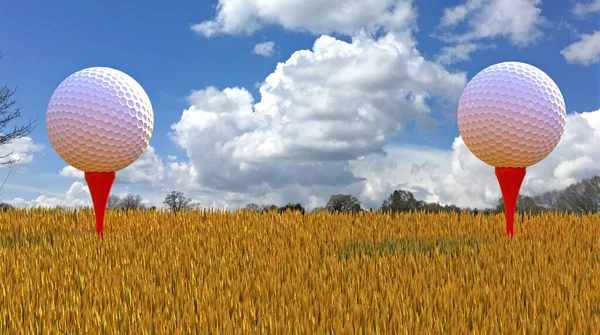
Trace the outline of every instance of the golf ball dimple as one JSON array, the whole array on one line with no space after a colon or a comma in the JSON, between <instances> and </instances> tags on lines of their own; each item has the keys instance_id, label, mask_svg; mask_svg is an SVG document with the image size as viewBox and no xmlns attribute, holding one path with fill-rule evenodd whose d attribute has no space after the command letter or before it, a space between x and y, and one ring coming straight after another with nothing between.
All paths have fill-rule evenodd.
<instances>
[{"instance_id":1,"label":"golf ball dimple","mask_svg":"<svg viewBox=\"0 0 600 335\"><path fill-rule=\"evenodd\" d=\"M484 162L495 167L527 167L538 163L550 154L557 145L563 133L566 119L566 109L563 97L555 82L541 70L531 65L518 62L504 62L487 67L472 78L465 88L459 100L457 115L459 131L465 144L474 155Z\"/></svg>"},{"instance_id":2,"label":"golf ball dimple","mask_svg":"<svg viewBox=\"0 0 600 335\"><path fill-rule=\"evenodd\" d=\"M74 168L87 172L111 172L118 171L130 165L141 156L148 145L152 135L154 119L150 100L143 88L130 76L120 71L104 67L94 67L79 71L69 76L56 88L49 102L46 114L46 128L51 144L62 159Z\"/></svg>"}]
</instances>

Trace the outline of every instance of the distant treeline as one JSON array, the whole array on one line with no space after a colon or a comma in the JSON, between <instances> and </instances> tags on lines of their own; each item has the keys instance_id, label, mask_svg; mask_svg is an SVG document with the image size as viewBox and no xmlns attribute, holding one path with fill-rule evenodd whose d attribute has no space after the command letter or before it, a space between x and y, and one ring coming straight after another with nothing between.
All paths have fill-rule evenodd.
<instances>
[{"instance_id":1,"label":"distant treeline","mask_svg":"<svg viewBox=\"0 0 600 335\"><path fill-rule=\"evenodd\" d=\"M600 213L600 176L595 176L573 184L561 191L550 191L534 197L519 195L516 210L519 213L529 213L533 214L551 211L583 214L592 213ZM431 213L444 212L468 212L488 214L500 213L504 211L503 199L499 198L496 208L491 209L461 208L454 205L443 205L416 200L412 192L405 190L395 190L383 202L380 208L375 209L371 208L365 209L356 197L346 194L339 194L331 196L325 207L315 208L311 212L327 210L335 212L350 212L371 211L394 212L425 211ZM146 207L141 196L130 194L122 198L112 194L109 198L107 208L115 210L141 209L156 210L156 207ZM177 212L199 208L200 204L193 202L191 198L185 197L182 192L172 191L165 198L163 202L166 210ZM283 206L271 205L260 205L251 203L244 207L248 210L261 212L275 210L282 212L289 210L305 213L306 209L299 203L289 203ZM5 203L0 203L1 210L6 210L14 207Z\"/></svg>"}]
</instances>

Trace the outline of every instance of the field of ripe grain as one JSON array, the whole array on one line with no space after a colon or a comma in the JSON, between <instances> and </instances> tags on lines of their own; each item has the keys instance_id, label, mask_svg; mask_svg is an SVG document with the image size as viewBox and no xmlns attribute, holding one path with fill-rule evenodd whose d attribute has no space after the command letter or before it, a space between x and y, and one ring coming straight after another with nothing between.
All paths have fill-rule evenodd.
<instances>
[{"instance_id":1,"label":"field of ripe grain","mask_svg":"<svg viewBox=\"0 0 600 335\"><path fill-rule=\"evenodd\" d=\"M350 215L284 213L220 212L198 211L178 214L155 212L107 212L105 238L97 240L92 211L54 211L40 210L0 212L0 334L24 333L187 334L274 333L279 334L354 333L442 333L465 334L470 332L498 334L531 333L600 333L600 219L598 215L572 216L549 214L515 219L515 236L512 241L504 237L504 216L412 213L393 216L374 213Z\"/></svg>"}]
</instances>

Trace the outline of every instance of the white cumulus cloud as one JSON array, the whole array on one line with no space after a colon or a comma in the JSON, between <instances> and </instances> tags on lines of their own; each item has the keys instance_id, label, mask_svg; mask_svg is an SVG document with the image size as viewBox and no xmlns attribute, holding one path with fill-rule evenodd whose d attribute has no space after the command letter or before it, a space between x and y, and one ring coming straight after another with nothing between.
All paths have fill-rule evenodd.
<instances>
[{"instance_id":1,"label":"white cumulus cloud","mask_svg":"<svg viewBox=\"0 0 600 335\"><path fill-rule=\"evenodd\" d=\"M30 137L27 136L18 138L0 146L0 162L16 161L13 163L4 165L0 165L0 167L24 167L33 161L34 157L33 153L40 152L44 149L44 146L39 144L34 143Z\"/></svg>"},{"instance_id":2,"label":"white cumulus cloud","mask_svg":"<svg viewBox=\"0 0 600 335\"><path fill-rule=\"evenodd\" d=\"M149 145L142 155L134 163L120 171L116 171L116 176L115 183L122 183L126 184L133 183L161 183L166 177L165 166L155 152L155 149ZM84 179L84 172L69 165L66 165L59 173L61 176L71 178L80 179Z\"/></svg>"},{"instance_id":3,"label":"white cumulus cloud","mask_svg":"<svg viewBox=\"0 0 600 335\"><path fill-rule=\"evenodd\" d=\"M250 34L266 25L279 25L289 30L306 31L316 34L327 34L336 33L352 35L363 29L368 32L374 32L380 29L387 31L403 30L414 23L416 16L411 0L347 0L325 1L271 0L218 0L216 18L192 25L191 30L201 35L208 37L220 34Z\"/></svg>"},{"instance_id":4,"label":"white cumulus cloud","mask_svg":"<svg viewBox=\"0 0 600 335\"><path fill-rule=\"evenodd\" d=\"M576 2L572 10L572 12L575 16L579 18L583 18L589 16L590 16L598 12L600 12L600 0L587 0L589 1L581 2Z\"/></svg>"},{"instance_id":5,"label":"white cumulus cloud","mask_svg":"<svg viewBox=\"0 0 600 335\"><path fill-rule=\"evenodd\" d=\"M260 43L255 45L253 51L255 54L267 57L271 56L273 54L274 50L275 43L271 41L265 41L267 42Z\"/></svg>"},{"instance_id":6,"label":"white cumulus cloud","mask_svg":"<svg viewBox=\"0 0 600 335\"><path fill-rule=\"evenodd\" d=\"M161 206L166 194L173 190L181 191L207 207L238 207L250 203L283 205L288 202L298 202L308 207L323 206L332 194L353 194L367 207L377 208L394 189L409 189L418 199L481 208L495 206L501 194L492 168L478 160L458 137L444 149L396 144L389 141L412 120L427 128L431 119L431 98L457 102L467 80L465 73L451 73L438 63L425 60L416 49L414 41L409 34L392 33L379 38L358 35L349 43L327 36L319 37L311 50L299 50L282 63L261 83L259 102L244 88L234 87L220 90L210 86L193 92L188 97L189 107L183 111L180 120L172 125L170 137L186 153L187 158L171 156L163 163L149 149L138 166L142 174L164 176L161 181L153 184L141 179L139 184L122 184L117 192L139 194L151 204ZM599 174L600 152L595 144L600 142L600 111L568 115L566 129L558 146L545 160L529 168L522 189L522 194L535 195L550 190L563 188L576 181ZM448 103L449 112L454 113L455 107Z\"/></svg>"},{"instance_id":7,"label":"white cumulus cloud","mask_svg":"<svg viewBox=\"0 0 600 335\"><path fill-rule=\"evenodd\" d=\"M191 106L183 112L181 120L172 126L171 138L186 151L195 172L196 184L216 190L257 193L265 192L288 185L338 187L361 181L348 170L348 161L370 154L382 155L386 139L402 130L407 122L414 121L428 130L436 123L431 116L430 99L456 102L466 83L466 73L451 73L437 63L427 61L419 54L409 34L390 34L376 40L361 34L348 43L329 36L322 36L317 39L312 50L298 50L285 62L279 63L274 72L267 77L260 88L261 100L256 104L249 92L242 88L228 88L220 91L212 87L193 92L189 98Z\"/></svg>"},{"instance_id":8,"label":"white cumulus cloud","mask_svg":"<svg viewBox=\"0 0 600 335\"><path fill-rule=\"evenodd\" d=\"M161 207L166 194L174 190L181 191L206 207L221 208L227 207L232 208L242 207L249 203L282 205L289 202L298 202L309 208L325 205L332 194L351 194L358 197L366 208L379 208L386 197L396 189L404 189L413 192L417 199L480 209L495 207L501 194L494 172L494 168L480 161L469 151L460 137L456 137L450 148L446 149L388 143L382 147L386 154L371 153L361 157L336 161L323 164L318 158L309 163L305 160L278 161L265 160L263 167L239 168L247 164L244 160L223 161L215 152L197 159L203 148L194 152L189 162L169 162L166 166L166 178L161 185L153 185L144 189L124 188L113 190L113 194L140 194L151 205ZM557 147L546 159L528 169L520 194L535 195L552 190L563 189L575 182L600 174L600 150L596 147L600 140L600 110L592 112L569 114L563 136ZM19 207L85 206L91 204L88 187L81 181L75 181L64 196L41 196L28 201L18 197L8 202ZM201 165L209 166L204 170L196 171ZM238 169L228 171L228 167L237 165ZM221 179L216 182L209 180L216 177ZM188 135L198 136L199 132ZM233 182L225 179L232 178Z\"/></svg>"},{"instance_id":9,"label":"white cumulus cloud","mask_svg":"<svg viewBox=\"0 0 600 335\"><path fill-rule=\"evenodd\" d=\"M586 66L600 62L600 31L595 31L594 33L582 35L580 39L564 48L561 52L569 64L577 63Z\"/></svg>"},{"instance_id":10,"label":"white cumulus cloud","mask_svg":"<svg viewBox=\"0 0 600 335\"><path fill-rule=\"evenodd\" d=\"M466 26L467 30L443 37L456 44L442 50L435 62L425 59L419 51L413 33L416 14L410 0L350 0L328 1L266 0L219 0L215 18L191 27L204 36L251 33L266 25L281 25L284 29L322 34L340 33L352 36L352 42L347 42L328 35L319 36L310 50L298 50L273 70L258 86L260 95L256 100L243 86L220 89L208 86L194 91L188 96L188 106L171 126L170 138L186 155L167 155L164 163L151 146L133 166L118 172L114 194L138 193L152 205L160 206L169 191L180 191L206 207L238 207L250 203L283 205L288 202L298 202L310 208L324 205L332 194L353 194L367 207L378 207L394 189L409 189L418 199L482 208L495 206L500 193L493 169L472 155L458 136L443 149L401 144L390 141L412 121L425 130L434 129L439 119L432 111L455 117L456 103L467 81L466 73L449 71L444 65L468 59L469 55L483 46L478 40L503 37L518 46L530 43L542 37L541 28L545 23L537 0L468 0L445 11L439 26L447 30ZM600 173L593 163L600 161L600 151L596 148L600 138L600 111L569 115L562 141L547 159L528 169L522 192L530 195L565 187L578 180ZM60 175L78 178L64 197L42 197L29 201L14 199L13 204L72 204L91 203L81 172L68 167Z\"/></svg>"},{"instance_id":11,"label":"white cumulus cloud","mask_svg":"<svg viewBox=\"0 0 600 335\"><path fill-rule=\"evenodd\" d=\"M443 32L436 34L444 40L463 44L482 39L507 38L512 44L521 46L535 42L543 36L541 29L548 21L541 15L541 0L468 0L461 4L444 9L444 13L439 23L438 30ZM467 31L445 33L450 29L455 29L464 22Z\"/></svg>"},{"instance_id":12,"label":"white cumulus cloud","mask_svg":"<svg viewBox=\"0 0 600 335\"><path fill-rule=\"evenodd\" d=\"M88 186L81 182L77 181L72 184L63 197L50 197L43 195L29 201L20 198L16 198L6 202L16 207L27 208L56 208L57 206L64 207L75 207L90 206L92 204Z\"/></svg>"},{"instance_id":13,"label":"white cumulus cloud","mask_svg":"<svg viewBox=\"0 0 600 335\"><path fill-rule=\"evenodd\" d=\"M385 149L390 153L386 158L379 157L353 162L355 175L365 178L365 192L362 199L376 202L389 194L397 187L414 191L418 198L430 201L439 201L443 204L454 204L464 207L481 208L494 207L501 196L500 190L494 173L494 168L480 161L467 148L461 138L457 136L450 150L423 148L390 147ZM600 174L600 166L594 163L600 161L600 151L595 144L600 140L600 110L592 112L568 115L564 134L556 149L544 160L529 168L521 190L521 194L536 195L551 190L562 189L585 178Z\"/></svg>"},{"instance_id":14,"label":"white cumulus cloud","mask_svg":"<svg viewBox=\"0 0 600 335\"><path fill-rule=\"evenodd\" d=\"M494 48L496 46L490 45L486 45L474 43L467 43L463 44L458 44L456 45L443 47L439 53L436 57L436 60L441 63L447 65L467 61L469 60L472 53L478 50Z\"/></svg>"}]
</instances>

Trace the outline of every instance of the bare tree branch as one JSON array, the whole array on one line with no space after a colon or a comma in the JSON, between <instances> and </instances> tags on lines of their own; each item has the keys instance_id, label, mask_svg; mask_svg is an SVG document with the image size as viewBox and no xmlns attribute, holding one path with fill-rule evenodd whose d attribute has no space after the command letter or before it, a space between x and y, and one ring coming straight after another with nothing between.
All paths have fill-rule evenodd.
<instances>
[{"instance_id":1,"label":"bare tree branch","mask_svg":"<svg viewBox=\"0 0 600 335\"><path fill-rule=\"evenodd\" d=\"M29 135L35 128L36 118L33 122L30 118L27 124L19 126L15 126L11 132L6 132L5 129L11 121L13 121L21 116L21 109L16 107L15 108L16 101L13 97L18 88L11 90L6 85L0 88L0 146L8 144L14 140ZM0 162L0 165L4 165L13 164L19 160L15 158ZM0 157L1 158L6 158L12 155L14 151L6 155ZM0 59L7 54L0 51Z\"/></svg>"},{"instance_id":2,"label":"bare tree branch","mask_svg":"<svg viewBox=\"0 0 600 335\"><path fill-rule=\"evenodd\" d=\"M131 210L144 209L145 207L142 202L143 200L141 196L139 195L128 194L128 195L121 199L119 203L119 208L126 211Z\"/></svg>"},{"instance_id":3,"label":"bare tree branch","mask_svg":"<svg viewBox=\"0 0 600 335\"><path fill-rule=\"evenodd\" d=\"M15 120L21 116L21 109L15 107L16 101L13 97L17 89L10 90L6 85L0 88L0 146L9 144L14 140L29 135L35 128L35 123L37 119L32 122L30 119L28 124L20 126L15 126L12 132L5 132L5 129L11 121ZM1 161L0 165L9 165L18 161L18 159L10 158L7 160ZM12 167L4 181L0 187L0 191L2 190L6 182L12 171ZM0 156L0 159L6 158L11 156L14 154L14 150L8 154ZM0 60L8 53L0 51L0 52Z\"/></svg>"},{"instance_id":4,"label":"bare tree branch","mask_svg":"<svg viewBox=\"0 0 600 335\"><path fill-rule=\"evenodd\" d=\"M111 194L108 199L107 205L107 209L117 209L119 208L119 204L121 200L119 196Z\"/></svg>"},{"instance_id":5,"label":"bare tree branch","mask_svg":"<svg viewBox=\"0 0 600 335\"><path fill-rule=\"evenodd\" d=\"M595 177L584 179L581 181L566 188L561 194L559 202L559 207L570 212L580 213L584 214L589 213L598 213L600 210L600 176L595 176Z\"/></svg>"},{"instance_id":6,"label":"bare tree branch","mask_svg":"<svg viewBox=\"0 0 600 335\"><path fill-rule=\"evenodd\" d=\"M185 210L189 210L194 209L199 207L199 203L194 203L191 198L184 196L183 192L175 191L171 191L165 198L163 204L170 210L176 213Z\"/></svg>"},{"instance_id":7,"label":"bare tree branch","mask_svg":"<svg viewBox=\"0 0 600 335\"><path fill-rule=\"evenodd\" d=\"M1 186L0 185L0 190L2 190L6 182L12 171L12 168L11 168L8 173ZM3 195L3 193L0 193L0 195Z\"/></svg>"}]
</instances>

